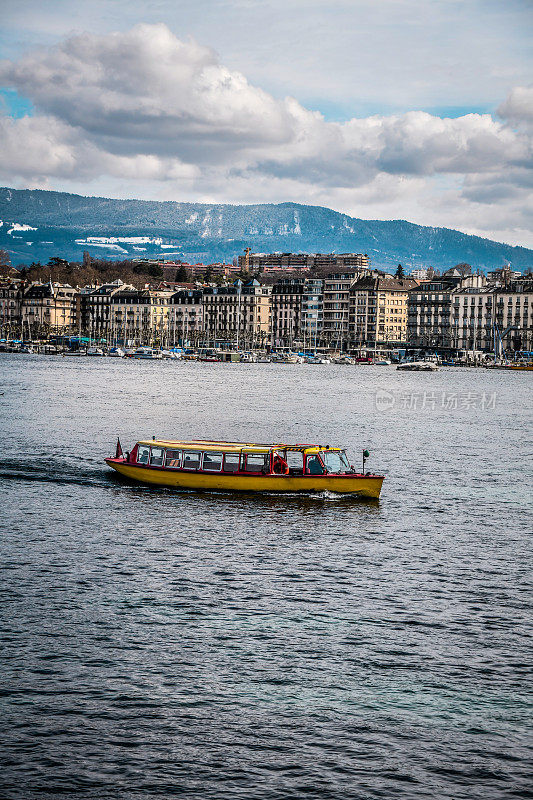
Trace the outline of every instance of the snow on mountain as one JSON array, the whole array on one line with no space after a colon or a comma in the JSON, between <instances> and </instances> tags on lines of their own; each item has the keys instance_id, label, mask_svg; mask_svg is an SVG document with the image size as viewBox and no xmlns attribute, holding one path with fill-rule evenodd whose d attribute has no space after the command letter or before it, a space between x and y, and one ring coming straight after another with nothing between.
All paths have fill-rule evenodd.
<instances>
[{"instance_id":1,"label":"snow on mountain","mask_svg":"<svg viewBox=\"0 0 533 800\"><path fill-rule=\"evenodd\" d=\"M19 223L13 222L15 223L11 223L11 228L7 232L8 235L12 235L14 231L20 232L21 231L25 231L36 230L38 229L27 224Z\"/></svg>"}]
</instances>

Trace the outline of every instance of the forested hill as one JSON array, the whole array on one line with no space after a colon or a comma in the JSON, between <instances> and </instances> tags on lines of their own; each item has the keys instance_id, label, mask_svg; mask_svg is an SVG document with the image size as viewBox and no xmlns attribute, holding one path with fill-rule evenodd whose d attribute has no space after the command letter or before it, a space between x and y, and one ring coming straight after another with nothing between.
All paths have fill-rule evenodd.
<instances>
[{"instance_id":1,"label":"forested hill","mask_svg":"<svg viewBox=\"0 0 533 800\"><path fill-rule=\"evenodd\" d=\"M466 261L475 269L494 269L510 261L514 269L533 267L533 250L515 247L445 228L424 227L402 220L382 221L357 219L326 208L291 203L247 205L229 205L113 199L82 196L53 191L0 188L0 248L9 251L13 264L44 262L56 255L69 260L81 260L84 251L104 258L159 257L208 262L230 260L248 247L257 252L362 252L370 255L373 266L389 269L401 262L405 267L432 266L441 269Z\"/></svg>"}]
</instances>

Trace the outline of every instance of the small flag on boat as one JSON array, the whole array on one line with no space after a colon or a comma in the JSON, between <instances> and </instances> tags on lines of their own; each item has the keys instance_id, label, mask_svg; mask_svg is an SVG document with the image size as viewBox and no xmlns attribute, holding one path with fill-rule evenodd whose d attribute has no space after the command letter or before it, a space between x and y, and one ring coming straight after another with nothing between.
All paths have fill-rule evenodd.
<instances>
[{"instance_id":1,"label":"small flag on boat","mask_svg":"<svg viewBox=\"0 0 533 800\"><path fill-rule=\"evenodd\" d=\"M116 453L115 458L121 458L123 455L122 447L121 446L119 436L117 439Z\"/></svg>"}]
</instances>

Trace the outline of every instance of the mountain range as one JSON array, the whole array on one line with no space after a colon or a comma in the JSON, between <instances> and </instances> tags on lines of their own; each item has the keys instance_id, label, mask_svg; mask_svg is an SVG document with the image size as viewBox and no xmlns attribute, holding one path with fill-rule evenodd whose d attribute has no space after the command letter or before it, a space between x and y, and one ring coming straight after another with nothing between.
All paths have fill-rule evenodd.
<instances>
[{"instance_id":1,"label":"mountain range","mask_svg":"<svg viewBox=\"0 0 533 800\"><path fill-rule=\"evenodd\" d=\"M86 250L93 256L116 259L137 258L160 258L209 263L231 260L249 246L253 252L351 252L368 253L373 266L389 270L400 263L406 268L433 266L441 270L465 261L475 269L487 270L500 267L509 262L517 271L533 267L533 250L509 245L446 228L421 226L402 220L362 220L326 208L293 203L242 205L212 204L164 201L124 200L83 196L53 191L0 188L0 249L7 250L14 266L39 261L45 264L52 255L79 262Z\"/></svg>"}]
</instances>

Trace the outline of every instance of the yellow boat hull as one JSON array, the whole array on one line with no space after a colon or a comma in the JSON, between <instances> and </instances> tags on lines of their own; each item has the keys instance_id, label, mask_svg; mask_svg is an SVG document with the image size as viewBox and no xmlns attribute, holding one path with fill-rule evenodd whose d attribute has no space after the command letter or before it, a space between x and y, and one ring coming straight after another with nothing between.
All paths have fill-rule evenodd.
<instances>
[{"instance_id":1,"label":"yellow boat hull","mask_svg":"<svg viewBox=\"0 0 533 800\"><path fill-rule=\"evenodd\" d=\"M344 494L348 493L367 498L379 499L384 476L348 474L344 475L304 475L300 476L282 475L240 475L216 473L210 474L145 467L125 462L118 459L105 459L108 465L127 478L147 484L180 489L258 492L320 492L327 491Z\"/></svg>"}]
</instances>

